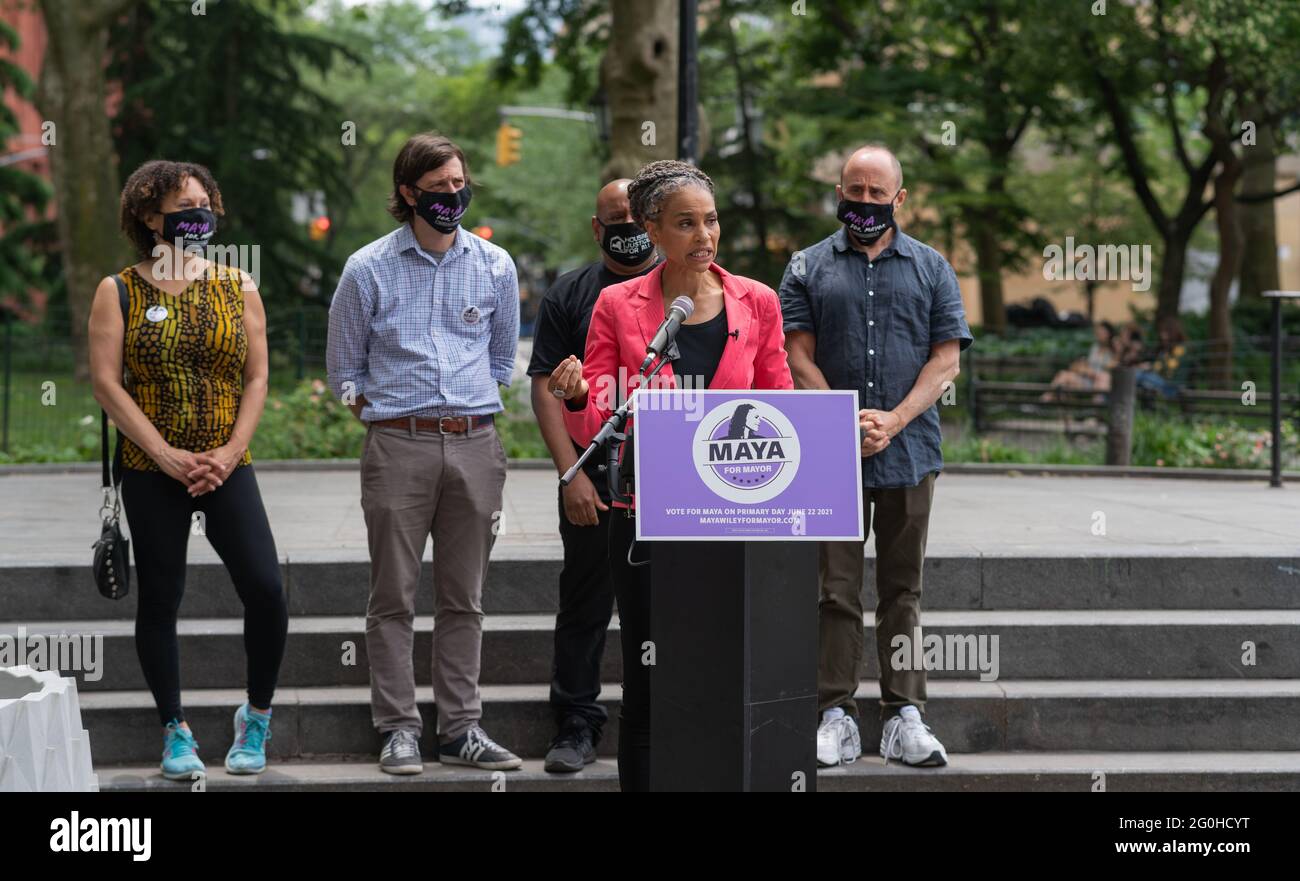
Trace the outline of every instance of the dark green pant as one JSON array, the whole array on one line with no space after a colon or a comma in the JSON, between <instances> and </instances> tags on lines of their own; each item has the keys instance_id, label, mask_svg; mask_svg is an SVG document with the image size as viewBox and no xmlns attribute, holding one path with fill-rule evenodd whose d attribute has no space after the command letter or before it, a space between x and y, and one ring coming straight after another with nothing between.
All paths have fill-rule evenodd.
<instances>
[{"instance_id":1,"label":"dark green pant","mask_svg":"<svg viewBox=\"0 0 1300 881\"><path fill-rule=\"evenodd\" d=\"M864 535L875 532L877 601L875 627L879 663L882 718L886 718L909 703L923 711L926 698L926 674L924 670L893 670L889 662L891 638L904 633L911 639L919 627L923 564L936 473L931 473L915 487L863 490ZM818 684L820 712L838 706L857 717L855 697L864 650L864 611L861 599L864 565L864 542L825 542L820 545L819 654Z\"/></svg>"}]
</instances>

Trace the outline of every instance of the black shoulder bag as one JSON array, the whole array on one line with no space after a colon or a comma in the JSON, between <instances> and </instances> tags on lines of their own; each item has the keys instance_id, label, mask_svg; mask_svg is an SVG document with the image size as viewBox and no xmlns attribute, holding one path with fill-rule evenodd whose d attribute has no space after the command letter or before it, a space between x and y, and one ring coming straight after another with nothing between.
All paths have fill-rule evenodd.
<instances>
[{"instance_id":1,"label":"black shoulder bag","mask_svg":"<svg viewBox=\"0 0 1300 881\"><path fill-rule=\"evenodd\" d=\"M119 526L120 508L119 490L121 462L121 432L117 432L114 454L110 467L108 418L106 413L101 409L101 450L103 499L99 513L102 523L100 539L92 545L94 552L92 568L96 586L103 596L110 599L120 599L129 593L130 573L129 540L123 536ZM129 309L127 289L120 275L114 275L123 317L124 339Z\"/></svg>"}]
</instances>

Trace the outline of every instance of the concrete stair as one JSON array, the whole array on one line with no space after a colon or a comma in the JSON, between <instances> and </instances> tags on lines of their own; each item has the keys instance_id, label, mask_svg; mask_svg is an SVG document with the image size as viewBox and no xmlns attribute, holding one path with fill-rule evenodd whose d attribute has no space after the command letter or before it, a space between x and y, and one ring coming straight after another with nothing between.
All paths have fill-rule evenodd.
<instances>
[{"instance_id":1,"label":"concrete stair","mask_svg":"<svg viewBox=\"0 0 1300 881\"><path fill-rule=\"evenodd\" d=\"M1039 791L1084 792L1103 782L1107 791L1228 792L1244 790L1285 792L1300 789L1300 755L1293 753L1257 752L1136 753L1019 753L993 752L960 756L944 769L915 769L866 757L850 765L818 771L818 791L935 792L997 791ZM601 759L575 775L556 775L543 772L541 759L526 760L521 770L495 773L427 763L423 775L398 777L382 773L372 761L279 761L258 777L227 775L219 765L208 772L205 786L212 791L426 791L440 792L527 791L618 791L617 766L611 759ZM112 791L186 792L189 787L162 779L154 765L100 768L101 786Z\"/></svg>"},{"instance_id":2,"label":"concrete stair","mask_svg":"<svg viewBox=\"0 0 1300 881\"><path fill-rule=\"evenodd\" d=\"M1109 789L1213 790L1300 789L1300 561L1289 557L1165 556L1140 557L982 556L973 554L926 561L925 635L999 637L999 679L980 682L978 670L932 672L926 718L951 754L948 769L884 767L874 752L879 736L874 638L870 627L859 698L867 757L851 766L820 771L817 786L827 790L1087 790L1101 772ZM216 789L409 789L480 792L497 780L490 774L430 765L420 778L390 778L373 767L379 741L370 724L363 618L368 582L367 563L286 560L283 566L291 613L289 641L276 700L271 771L259 778L228 778L218 770L231 736L231 712L243 699L242 607L219 564L192 565L180 630L185 707ZM506 789L617 789L615 752L620 670L615 619L603 662L604 700L611 714L599 762L577 776L555 777L539 768L554 726L547 700L559 560L544 552L493 561L484 597L483 699L485 728L529 762L503 777ZM84 567L0 567L0 633L92 634L103 638L102 678L76 677L101 789L183 789L155 773L161 743L155 710L136 661L133 639L134 595L114 604L95 593ZM427 700L432 620L428 566L417 619L416 674ZM432 754L434 708L426 699L424 751ZM1245 642L1255 644L1256 665L1241 663ZM355 648L355 664L343 663L348 643ZM866 608L874 606L874 590L864 590Z\"/></svg>"}]
</instances>

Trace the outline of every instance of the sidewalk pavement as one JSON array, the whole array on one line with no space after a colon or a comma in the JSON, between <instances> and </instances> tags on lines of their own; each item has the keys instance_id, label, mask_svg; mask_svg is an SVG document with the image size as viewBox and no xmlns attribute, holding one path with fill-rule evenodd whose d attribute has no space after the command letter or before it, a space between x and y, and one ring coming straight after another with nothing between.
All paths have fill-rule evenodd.
<instances>
[{"instance_id":1,"label":"sidewalk pavement","mask_svg":"<svg viewBox=\"0 0 1300 881\"><path fill-rule=\"evenodd\" d=\"M1300 486L1273 490L1263 483L1106 477L945 475L937 481L929 537L929 554L936 557L987 556L1235 556L1300 557ZM92 542L98 537L99 477L98 473L0 475L0 566L64 565L89 567ZM281 558L303 561L355 561L368 559L357 470L260 471L258 477ZM550 469L510 468L505 490L503 530L492 553L496 559L560 558L556 476ZM206 541L195 538L190 547L191 561L217 560Z\"/></svg>"}]
</instances>

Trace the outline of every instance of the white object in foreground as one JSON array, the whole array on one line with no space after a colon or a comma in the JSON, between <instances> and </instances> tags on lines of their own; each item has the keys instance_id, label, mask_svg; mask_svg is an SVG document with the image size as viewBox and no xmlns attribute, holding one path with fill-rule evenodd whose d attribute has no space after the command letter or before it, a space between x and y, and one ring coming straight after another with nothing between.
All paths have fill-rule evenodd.
<instances>
[{"instance_id":1,"label":"white object in foreground","mask_svg":"<svg viewBox=\"0 0 1300 881\"><path fill-rule=\"evenodd\" d=\"M99 791L98 778L93 771L88 733L82 726L75 680L53 671L41 671L28 666L0 668L0 793L51 791Z\"/></svg>"}]
</instances>

